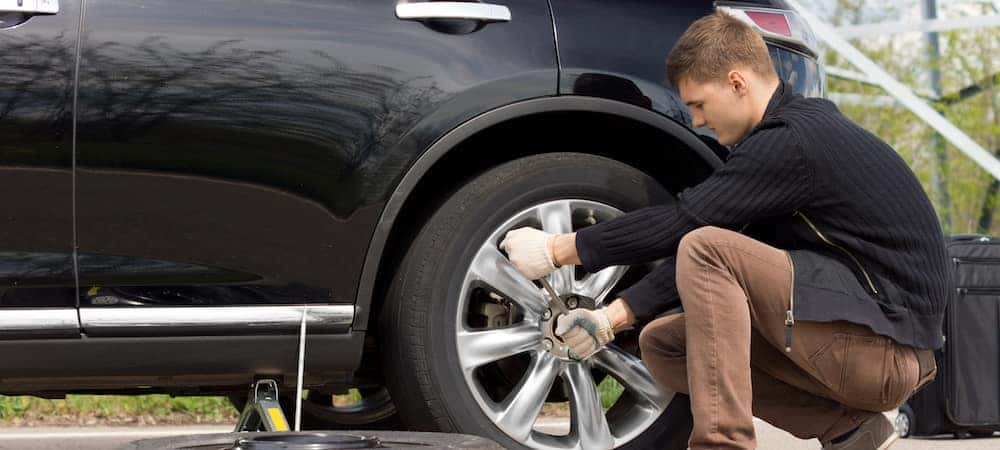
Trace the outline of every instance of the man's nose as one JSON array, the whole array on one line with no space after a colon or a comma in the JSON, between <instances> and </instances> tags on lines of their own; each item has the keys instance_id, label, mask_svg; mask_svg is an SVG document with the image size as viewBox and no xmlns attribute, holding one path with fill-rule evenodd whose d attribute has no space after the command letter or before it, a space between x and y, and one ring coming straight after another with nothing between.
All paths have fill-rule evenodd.
<instances>
[{"instance_id":1,"label":"man's nose","mask_svg":"<svg viewBox=\"0 0 1000 450\"><path fill-rule=\"evenodd\" d=\"M694 128L699 128L705 126L705 122L703 118L698 114L693 114L692 117L692 124Z\"/></svg>"}]
</instances>

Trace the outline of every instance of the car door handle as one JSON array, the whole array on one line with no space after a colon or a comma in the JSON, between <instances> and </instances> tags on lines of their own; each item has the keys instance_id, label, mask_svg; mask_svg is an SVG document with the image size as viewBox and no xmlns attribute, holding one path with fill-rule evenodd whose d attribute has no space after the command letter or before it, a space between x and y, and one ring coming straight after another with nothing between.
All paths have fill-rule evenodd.
<instances>
[{"instance_id":1,"label":"car door handle","mask_svg":"<svg viewBox=\"0 0 1000 450\"><path fill-rule=\"evenodd\" d=\"M59 5L58 0L0 0L0 13L21 13L29 15L50 15L59 13Z\"/></svg>"},{"instance_id":2,"label":"car door handle","mask_svg":"<svg viewBox=\"0 0 1000 450\"><path fill-rule=\"evenodd\" d=\"M509 22L511 18L510 10L505 6L501 5L471 2L443 2L427 2L401 3L396 5L396 15L399 19L404 20L451 19L465 19L486 22Z\"/></svg>"}]
</instances>

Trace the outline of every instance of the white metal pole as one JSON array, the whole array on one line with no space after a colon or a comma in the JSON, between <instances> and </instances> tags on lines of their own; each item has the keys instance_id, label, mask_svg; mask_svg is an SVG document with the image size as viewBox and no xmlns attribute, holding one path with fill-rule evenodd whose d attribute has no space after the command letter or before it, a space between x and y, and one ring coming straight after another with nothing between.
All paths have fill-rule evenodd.
<instances>
[{"instance_id":1,"label":"white metal pole","mask_svg":"<svg viewBox=\"0 0 1000 450\"><path fill-rule=\"evenodd\" d=\"M844 39L829 25L819 19L800 4L798 0L786 0L811 27L819 38L877 84L951 143L994 177L1000 180L1000 162L990 153L919 98L907 87L895 79L860 51Z\"/></svg>"},{"instance_id":2,"label":"white metal pole","mask_svg":"<svg viewBox=\"0 0 1000 450\"><path fill-rule=\"evenodd\" d=\"M300 431L301 419L301 413L303 386L304 362L306 339L306 335L307 311L308 305L303 305L300 327L299 346L297 376L297 384L296 393L294 431Z\"/></svg>"}]
</instances>

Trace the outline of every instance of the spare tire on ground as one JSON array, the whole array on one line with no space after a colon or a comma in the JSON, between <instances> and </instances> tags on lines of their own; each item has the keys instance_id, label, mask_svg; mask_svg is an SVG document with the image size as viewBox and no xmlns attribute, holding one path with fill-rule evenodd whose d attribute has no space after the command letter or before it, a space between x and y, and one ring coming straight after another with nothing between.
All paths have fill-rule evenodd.
<instances>
[{"instance_id":1,"label":"spare tire on ground","mask_svg":"<svg viewBox=\"0 0 1000 450\"><path fill-rule=\"evenodd\" d=\"M308 432L270 432L256 433L252 432L205 434L140 440L125 446L123 450L335 450L382 448L389 449L418 447L422 450L504 450L500 445L490 440L477 436L457 434L417 432L369 431L312 431Z\"/></svg>"}]
</instances>

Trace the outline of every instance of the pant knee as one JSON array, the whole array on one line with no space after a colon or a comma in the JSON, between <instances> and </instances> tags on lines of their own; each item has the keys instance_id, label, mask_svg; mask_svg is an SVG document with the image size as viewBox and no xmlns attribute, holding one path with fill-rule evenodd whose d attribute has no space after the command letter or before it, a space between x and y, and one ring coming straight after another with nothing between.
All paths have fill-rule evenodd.
<instances>
[{"instance_id":1,"label":"pant knee","mask_svg":"<svg viewBox=\"0 0 1000 450\"><path fill-rule=\"evenodd\" d=\"M679 242L676 263L675 281L678 291L682 294L691 288L690 284L695 278L695 272L704 264L721 258L720 254L714 249L714 245L724 234L732 232L716 226L703 226L689 232L684 235Z\"/></svg>"},{"instance_id":2,"label":"pant knee","mask_svg":"<svg viewBox=\"0 0 1000 450\"><path fill-rule=\"evenodd\" d=\"M720 234L724 229L714 226L702 226L686 233L679 242L678 247L678 256L683 255L688 256L706 247L712 238Z\"/></svg>"},{"instance_id":3,"label":"pant knee","mask_svg":"<svg viewBox=\"0 0 1000 450\"><path fill-rule=\"evenodd\" d=\"M704 226L693 230L684 235L679 243L676 259L675 284L683 302L686 292L693 292L696 288L693 283L699 282L704 283L703 278L699 277L699 271L710 268L731 272L741 270L747 270L747 266L759 263L746 260L747 255L758 251L766 253L764 249L753 248L753 239L735 231L715 226Z\"/></svg>"}]
</instances>

